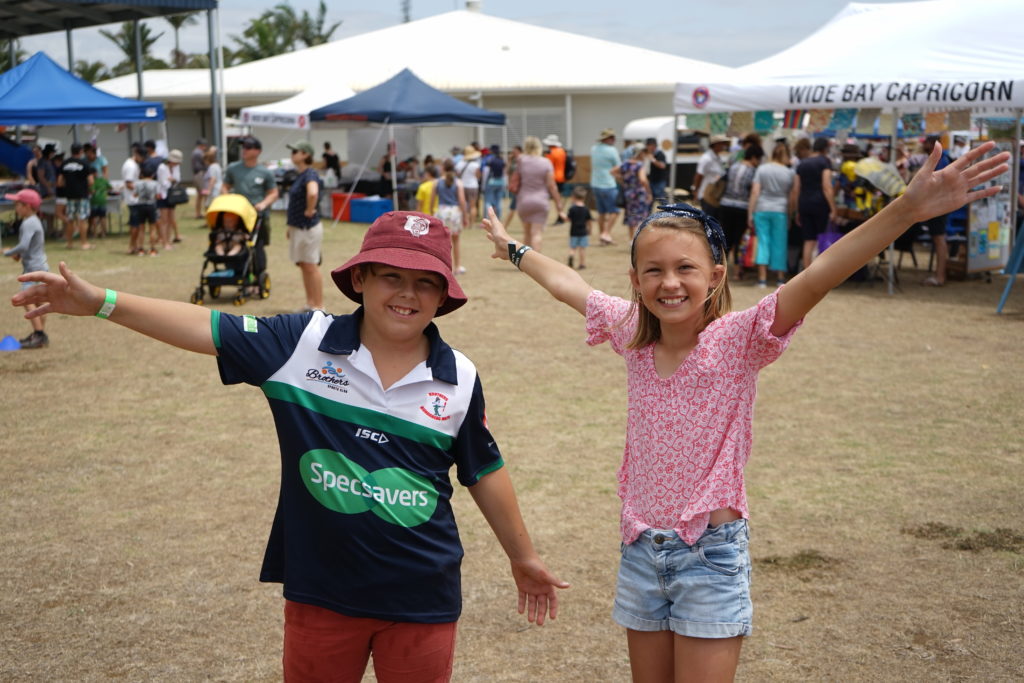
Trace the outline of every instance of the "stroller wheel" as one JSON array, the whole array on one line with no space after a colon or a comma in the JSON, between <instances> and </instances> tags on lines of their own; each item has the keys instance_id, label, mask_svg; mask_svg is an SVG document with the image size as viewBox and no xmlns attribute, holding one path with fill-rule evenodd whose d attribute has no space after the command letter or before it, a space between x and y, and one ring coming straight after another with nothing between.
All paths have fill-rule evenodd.
<instances>
[{"instance_id":1,"label":"stroller wheel","mask_svg":"<svg viewBox=\"0 0 1024 683\"><path fill-rule=\"evenodd\" d=\"M211 298L219 298L221 293L221 286L217 285L211 285L209 288Z\"/></svg>"},{"instance_id":2,"label":"stroller wheel","mask_svg":"<svg viewBox=\"0 0 1024 683\"><path fill-rule=\"evenodd\" d=\"M268 273L264 272L259 277L259 294L261 299L266 299L270 296L271 282L270 277Z\"/></svg>"},{"instance_id":3,"label":"stroller wheel","mask_svg":"<svg viewBox=\"0 0 1024 683\"><path fill-rule=\"evenodd\" d=\"M243 295L237 295L233 301L233 305L237 306L241 306L245 303L246 299Z\"/></svg>"},{"instance_id":4,"label":"stroller wheel","mask_svg":"<svg viewBox=\"0 0 1024 683\"><path fill-rule=\"evenodd\" d=\"M190 298L190 303L197 305L203 305L202 292L202 287L195 289Z\"/></svg>"}]
</instances>

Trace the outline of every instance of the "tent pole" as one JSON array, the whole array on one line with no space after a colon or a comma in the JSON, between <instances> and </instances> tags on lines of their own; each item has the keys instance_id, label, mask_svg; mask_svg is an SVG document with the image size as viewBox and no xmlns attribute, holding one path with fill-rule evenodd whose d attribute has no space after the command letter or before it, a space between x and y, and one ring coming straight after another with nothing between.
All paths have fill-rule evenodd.
<instances>
[{"instance_id":1,"label":"tent pole","mask_svg":"<svg viewBox=\"0 0 1024 683\"><path fill-rule=\"evenodd\" d=\"M573 115L572 106L572 95L568 93L565 96L566 144L566 148L570 150L574 150L573 141L573 124L572 119Z\"/></svg>"},{"instance_id":2,"label":"tent pole","mask_svg":"<svg viewBox=\"0 0 1024 683\"><path fill-rule=\"evenodd\" d=\"M217 73L219 97L219 113L221 141L223 152L226 159L227 149L227 137L224 123L226 119L226 96L224 80L224 56L222 27L220 23L220 18L219 9L214 9L215 36L217 48Z\"/></svg>"},{"instance_id":3,"label":"tent pole","mask_svg":"<svg viewBox=\"0 0 1024 683\"><path fill-rule=\"evenodd\" d=\"M8 65L9 69L13 69L16 65L17 54L16 39L10 38L8 41ZM21 145L22 135L22 126L18 125L15 130L15 140L17 144Z\"/></svg>"},{"instance_id":4,"label":"tent pole","mask_svg":"<svg viewBox=\"0 0 1024 683\"><path fill-rule=\"evenodd\" d=\"M677 176L676 159L675 159L678 149L679 113L674 114L672 137L672 148L670 162L670 174L668 204L675 204ZM655 202L658 198L654 198Z\"/></svg>"},{"instance_id":5,"label":"tent pole","mask_svg":"<svg viewBox=\"0 0 1024 683\"><path fill-rule=\"evenodd\" d=\"M340 216L344 214L346 208L349 204L351 200L351 194L358 186L363 174L373 155L374 150L384 131L384 127L381 127L376 138L370 147L366 157L349 189L350 193L346 193L345 199L339 210L334 216L334 221L331 227L336 227L340 220Z\"/></svg>"},{"instance_id":6,"label":"tent pole","mask_svg":"<svg viewBox=\"0 0 1024 683\"><path fill-rule=\"evenodd\" d=\"M887 284L888 294L893 296L894 292L895 264L895 247L893 241L887 248L888 273ZM900 110L894 107L893 116L892 130L889 141L889 159L891 164L894 158L894 154L900 117Z\"/></svg>"},{"instance_id":7,"label":"tent pole","mask_svg":"<svg viewBox=\"0 0 1024 683\"><path fill-rule=\"evenodd\" d=\"M72 32L70 28L65 29L68 60L68 71L74 75L74 56L73 47ZM77 124L72 124L72 138L74 143L78 144L78 128Z\"/></svg>"},{"instance_id":8,"label":"tent pole","mask_svg":"<svg viewBox=\"0 0 1024 683\"><path fill-rule=\"evenodd\" d=\"M135 64L136 68L138 99L143 100L143 66L141 46L141 31L138 19L133 20L135 48ZM140 143L145 139L144 130L144 123L140 122L138 126L138 140Z\"/></svg>"},{"instance_id":9,"label":"tent pole","mask_svg":"<svg viewBox=\"0 0 1024 683\"><path fill-rule=\"evenodd\" d=\"M212 130L211 138L218 147L220 160L225 160L226 156L222 136L222 121L218 104L217 69L218 65L214 18L212 9L208 9L206 13L208 34L208 57L210 73L211 98L210 98Z\"/></svg>"},{"instance_id":10,"label":"tent pole","mask_svg":"<svg viewBox=\"0 0 1024 683\"><path fill-rule=\"evenodd\" d=\"M395 140L393 127L388 121L389 150L391 161L391 181L392 187L393 209L395 211L399 210L398 199L398 189L397 146Z\"/></svg>"}]
</instances>

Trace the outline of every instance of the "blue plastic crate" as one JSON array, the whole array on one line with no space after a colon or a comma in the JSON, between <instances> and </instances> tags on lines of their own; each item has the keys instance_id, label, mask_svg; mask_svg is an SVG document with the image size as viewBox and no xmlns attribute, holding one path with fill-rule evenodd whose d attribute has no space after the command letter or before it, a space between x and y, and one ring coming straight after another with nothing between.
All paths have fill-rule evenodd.
<instances>
[{"instance_id":1,"label":"blue plastic crate","mask_svg":"<svg viewBox=\"0 0 1024 683\"><path fill-rule=\"evenodd\" d=\"M392 211L392 200L381 198L374 199L370 198L360 198L358 199L353 199L350 204L350 214L352 222L361 223L371 223L386 212Z\"/></svg>"}]
</instances>

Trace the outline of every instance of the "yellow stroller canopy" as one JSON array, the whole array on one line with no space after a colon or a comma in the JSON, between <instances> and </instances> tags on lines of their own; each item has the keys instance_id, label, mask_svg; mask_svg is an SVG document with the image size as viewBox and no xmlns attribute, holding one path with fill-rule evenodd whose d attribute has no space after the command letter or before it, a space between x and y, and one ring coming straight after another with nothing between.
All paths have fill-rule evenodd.
<instances>
[{"instance_id":1,"label":"yellow stroller canopy","mask_svg":"<svg viewBox=\"0 0 1024 683\"><path fill-rule=\"evenodd\" d=\"M211 228L216 228L217 214L221 212L233 213L239 216L247 231L251 233L255 226L257 218L257 212L247 198L240 194L230 193L218 195L211 203L206 212L207 225Z\"/></svg>"}]
</instances>

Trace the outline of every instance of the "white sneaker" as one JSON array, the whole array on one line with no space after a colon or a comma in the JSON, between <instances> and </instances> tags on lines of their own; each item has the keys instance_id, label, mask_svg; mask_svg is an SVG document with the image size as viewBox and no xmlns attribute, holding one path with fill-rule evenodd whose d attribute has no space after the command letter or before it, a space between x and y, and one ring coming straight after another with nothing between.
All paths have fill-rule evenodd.
<instances>
[{"instance_id":1,"label":"white sneaker","mask_svg":"<svg viewBox=\"0 0 1024 683\"><path fill-rule=\"evenodd\" d=\"M455 271L455 275L460 275L466 273L466 268L462 266L459 266Z\"/></svg>"}]
</instances>

